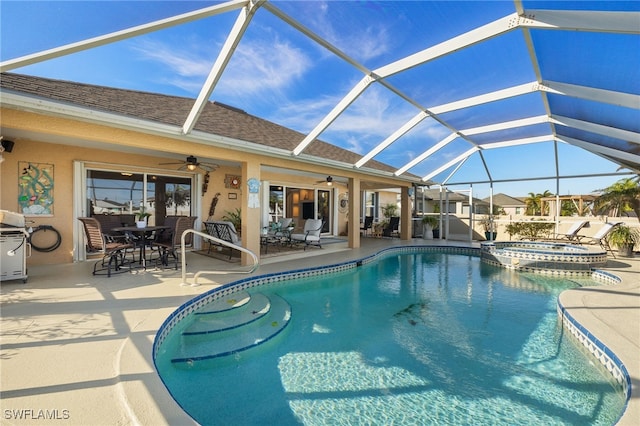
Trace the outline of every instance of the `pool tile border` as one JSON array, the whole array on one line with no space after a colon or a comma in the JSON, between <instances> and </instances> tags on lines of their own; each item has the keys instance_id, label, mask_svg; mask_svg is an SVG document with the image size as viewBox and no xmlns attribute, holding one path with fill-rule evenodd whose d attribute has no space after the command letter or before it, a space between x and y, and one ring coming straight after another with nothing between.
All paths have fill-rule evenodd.
<instances>
[{"instance_id":1,"label":"pool tile border","mask_svg":"<svg viewBox=\"0 0 640 426\"><path fill-rule=\"evenodd\" d=\"M607 251L598 251L583 247L562 243L518 241L481 243L481 258L483 262L508 269L554 276L567 277L591 277L593 268L606 264L607 258ZM562 251L554 252L553 248L561 248Z\"/></svg>"},{"instance_id":2,"label":"pool tile border","mask_svg":"<svg viewBox=\"0 0 640 426\"><path fill-rule=\"evenodd\" d=\"M153 345L152 354L154 365L159 350L169 333L185 318L205 305L235 292L265 285L277 283L289 279L306 278L350 270L375 261L384 255L414 253L427 253L434 252L446 254L457 254L481 257L482 249L478 248L447 246L402 246L400 247L389 247L367 257L326 266L313 267L285 272L267 274L243 279L229 283L199 295L177 308L163 323L156 334ZM571 316L558 299L557 306L557 311L563 325L609 372L621 388L625 397L625 411L631 397L631 378L626 368L622 362L612 351ZM588 275L608 285L620 283L621 279L612 273L595 269L590 269ZM518 271L527 272L539 272L539 270L529 271L525 268L519 268ZM575 276L565 271L560 271L559 275ZM496 261L495 266L504 266Z\"/></svg>"},{"instance_id":3,"label":"pool tile border","mask_svg":"<svg viewBox=\"0 0 640 426\"><path fill-rule=\"evenodd\" d=\"M625 398L625 403L620 418L627 409L631 396L631 388L632 390L631 378L624 364L613 351L576 320L558 300L557 305L557 313L564 329L566 329L574 339L585 347L601 364L611 375L619 387L622 391Z\"/></svg>"},{"instance_id":4,"label":"pool tile border","mask_svg":"<svg viewBox=\"0 0 640 426\"><path fill-rule=\"evenodd\" d=\"M345 271L370 263L387 254L417 253L430 252L479 256L479 249L475 248L443 246L404 246L387 248L363 258L326 266L313 267L285 272L268 274L241 279L211 290L193 298L177 308L161 325L156 335L153 346L152 353L154 361L159 350L167 336L184 318L208 304L218 299L239 291L246 290L264 285L277 283L289 279L306 278Z\"/></svg>"}]
</instances>

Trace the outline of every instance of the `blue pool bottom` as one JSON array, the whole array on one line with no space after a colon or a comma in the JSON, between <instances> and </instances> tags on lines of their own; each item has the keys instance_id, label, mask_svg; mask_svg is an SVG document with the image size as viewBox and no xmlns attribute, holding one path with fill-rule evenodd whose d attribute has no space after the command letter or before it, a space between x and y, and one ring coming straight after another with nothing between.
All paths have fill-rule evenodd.
<instances>
[{"instance_id":1,"label":"blue pool bottom","mask_svg":"<svg viewBox=\"0 0 640 426\"><path fill-rule=\"evenodd\" d=\"M428 420L433 410L442 413L447 407L456 406L447 423L460 423L464 417L472 414L476 416L487 410L487 404L498 410L502 407L506 410L513 410L512 406L503 403L494 397L481 397L480 391L492 381L487 377L471 381L472 385L467 384L469 398L457 399L455 395L462 392L455 387L456 380L454 376L463 372L466 367L456 370L456 374L445 372L444 377L450 377L451 387L448 392L440 379L438 386L431 390L433 380L424 379L432 373L411 374L414 368L399 368L395 365L402 354L411 353L410 358L419 358L427 354L434 359L445 353L460 353L460 347L447 345L437 350L433 350L433 342L428 343L413 339L397 339L381 346L388 348L401 341L401 350L391 356L383 351L377 354L375 348L369 348L370 354L366 349L366 341L354 351L343 348L333 348L325 341L322 346L310 351L299 352L298 347L287 353L277 351L297 332L298 325L284 332L285 338L269 344L250 355L246 355L249 359L248 370L236 377L235 382L239 379L244 385L260 387L268 381L263 368L252 364L252 357L263 358L274 350L279 356L272 360L273 365L269 369L275 376L271 378L285 388L287 403L282 406L277 414L273 412L273 402L264 407L263 401L251 401L252 406L259 412L261 408L272 415L289 417L295 412L295 417L290 419L292 424L301 421L306 424L316 424L330 419L311 414L321 411L330 410L336 417L331 417L331 422L344 417L339 413L344 409L345 415L352 410L364 410L371 415L376 412L378 416L389 416L389 420L402 418L411 424L411 419ZM264 285L279 283L284 279L282 275L269 275L240 281L203 295L189 302L171 316L159 332L154 347L154 355L158 355L159 350L173 327L178 327L187 312L193 312L226 293L236 292L241 288L251 291L265 291L272 286ZM305 279L303 287L305 293L309 293L309 288L315 280L308 277L318 277L329 272L343 271L366 265L383 257L400 252L407 253L422 253L426 252L439 253L445 251L478 256L477 250L468 249L405 247L401 249L387 250L369 258L325 268L316 268L292 272L284 275ZM394 310L397 316L390 316L396 320L395 332L407 337L422 326L420 310L424 310L419 301L405 300L407 305ZM326 335L328 341L335 336L330 326L326 331L319 320L311 328L310 334L316 337ZM513 382L507 385L514 389L528 389L527 378L512 374L508 381ZM552 353L558 349L551 343L551 347L542 350L534 344L535 353L526 355L523 362L525 366L531 362L530 357L540 356L540 352ZM512 362L495 355L496 359L490 358L483 360L485 366L491 366L490 371L500 371L496 365L504 361L506 365ZM552 306L548 306L542 311L550 311L545 314L541 321L555 323L555 297ZM219 366L226 368L241 358L245 361L244 356L219 361ZM412 390L426 389L431 399L423 400ZM428 404L431 408L426 411L421 409L408 412L405 407L416 405L421 406ZM339 365L346 366L345 371L349 372L346 378L332 368ZM234 383L233 376L225 379L211 379L214 383L220 380L220 386L224 383ZM625 383L628 379L624 366L618 365ZM383 318L389 318L388 312L379 312L374 315ZM488 422L501 422L491 414L486 418ZM193 376L184 376L189 378L199 393L202 388L193 382ZM207 414L202 415L196 419L202 423L206 423ZM388 394L381 397L373 394L385 389ZM297 310L305 310L292 303L295 318ZM387 322L373 327L383 329L389 326ZM226 388L224 400L232 396ZM476 395L477 405L472 402L471 395ZM191 407L184 407L190 414L194 415ZM553 423L553 418L543 418L544 421ZM339 386L352 386L354 389L343 389ZM526 412L526 406L518 408L520 412ZM502 379L497 387L506 386ZM582 414L574 420L585 420ZM189 389L181 389L178 393L189 392ZM535 395L534 399L545 398L540 395ZM537 373L542 377L551 373ZM439 417L430 419L434 421L444 419ZM375 346L381 345L377 337ZM348 337L354 342L357 336ZM237 398L247 398L240 393ZM509 319L505 318L503 322L509 324ZM469 374L473 375L478 373L470 370ZM340 395L348 395L348 398L340 398ZM172 393L176 390L169 385ZM447 263L440 259L437 263ZM375 276L375 280L380 280L380 276ZM536 360L541 366L543 361ZM378 404L385 406L384 411ZM495 271L491 274L502 274ZM471 270L466 274L474 274ZM439 318L447 315L439 314ZM458 414L463 418L455 418ZM293 296L287 295L286 300ZM417 315L413 320L411 315ZM617 364L615 358L612 364ZM333 300L334 305L339 303ZM179 397L177 402L182 403ZM437 363L431 367L437 367ZM336 404L336 400L342 401ZM476 292L481 290L477 287ZM418 313L412 311L417 309ZM607 370L611 371L608 365Z\"/></svg>"}]
</instances>

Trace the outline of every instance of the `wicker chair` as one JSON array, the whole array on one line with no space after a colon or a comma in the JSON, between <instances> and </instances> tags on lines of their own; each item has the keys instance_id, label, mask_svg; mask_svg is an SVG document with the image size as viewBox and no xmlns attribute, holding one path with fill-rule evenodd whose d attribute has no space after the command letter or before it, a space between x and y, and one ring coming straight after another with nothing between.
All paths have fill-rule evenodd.
<instances>
[{"instance_id":1,"label":"wicker chair","mask_svg":"<svg viewBox=\"0 0 640 426\"><path fill-rule=\"evenodd\" d=\"M133 252L136 246L128 241L114 241L106 237L103 233L101 227L100 222L94 218L84 217L78 219L83 223L86 239L86 243L87 253L101 253L103 257L94 264L93 275L107 275L109 278L113 273L130 272L131 264L135 260ZM131 260L126 258L131 253Z\"/></svg>"},{"instance_id":2,"label":"wicker chair","mask_svg":"<svg viewBox=\"0 0 640 426\"><path fill-rule=\"evenodd\" d=\"M173 228L170 230L167 238L158 239L151 243L151 250L157 250L159 253L158 259L163 267L168 266L170 255L174 261L174 268L178 270L178 251L181 246L181 237L184 231L193 227L193 217L181 216L175 219Z\"/></svg>"}]
</instances>

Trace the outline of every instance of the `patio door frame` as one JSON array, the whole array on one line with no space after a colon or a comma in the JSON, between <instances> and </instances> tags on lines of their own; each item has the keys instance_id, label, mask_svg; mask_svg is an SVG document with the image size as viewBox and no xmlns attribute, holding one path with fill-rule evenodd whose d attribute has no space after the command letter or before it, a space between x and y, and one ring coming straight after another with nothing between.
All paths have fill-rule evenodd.
<instances>
[{"instance_id":1,"label":"patio door frame","mask_svg":"<svg viewBox=\"0 0 640 426\"><path fill-rule=\"evenodd\" d=\"M90 212L87 212L87 202L86 198L87 190L87 172L90 170L98 170L107 172L122 173L133 173L147 175L153 174L167 176L172 176L191 179L191 213L199 218L196 221L196 229L199 229L199 225L202 208L201 194L200 189L202 185L202 176L197 173L192 173L180 172L164 169L155 169L148 167L136 167L128 165L123 165L115 163L104 163L89 161L74 161L73 166L73 222L75 225L73 228L73 262L84 261L87 259L85 247L84 231L78 218L87 216ZM143 187L144 199L147 200L147 179L143 178ZM199 238L194 238L194 246L199 246Z\"/></svg>"}]
</instances>

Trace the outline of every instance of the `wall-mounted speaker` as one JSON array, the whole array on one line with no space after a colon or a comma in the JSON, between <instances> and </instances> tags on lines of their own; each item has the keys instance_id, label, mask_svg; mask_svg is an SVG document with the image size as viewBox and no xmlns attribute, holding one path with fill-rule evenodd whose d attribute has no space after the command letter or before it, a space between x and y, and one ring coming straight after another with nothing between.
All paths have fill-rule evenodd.
<instances>
[{"instance_id":1,"label":"wall-mounted speaker","mask_svg":"<svg viewBox=\"0 0 640 426\"><path fill-rule=\"evenodd\" d=\"M2 148L3 148L5 152L12 152L12 150L14 146L15 143L12 141L3 139L1 142Z\"/></svg>"}]
</instances>

